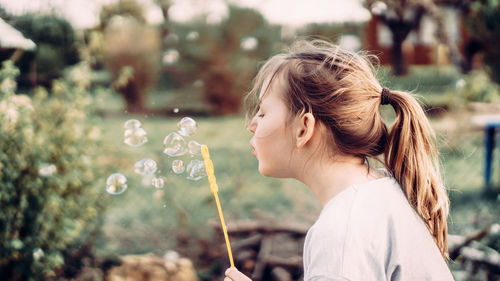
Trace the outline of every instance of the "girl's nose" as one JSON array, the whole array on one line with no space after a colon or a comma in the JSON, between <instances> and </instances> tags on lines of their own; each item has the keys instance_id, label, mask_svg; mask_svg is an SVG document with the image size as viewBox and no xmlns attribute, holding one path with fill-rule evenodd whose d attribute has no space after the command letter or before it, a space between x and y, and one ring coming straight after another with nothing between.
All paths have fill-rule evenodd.
<instances>
[{"instance_id":1,"label":"girl's nose","mask_svg":"<svg viewBox=\"0 0 500 281\"><path fill-rule=\"evenodd\" d=\"M250 132L254 134L255 132L256 127L257 125L255 119L255 117L253 118L252 119L248 125L247 128Z\"/></svg>"}]
</instances>

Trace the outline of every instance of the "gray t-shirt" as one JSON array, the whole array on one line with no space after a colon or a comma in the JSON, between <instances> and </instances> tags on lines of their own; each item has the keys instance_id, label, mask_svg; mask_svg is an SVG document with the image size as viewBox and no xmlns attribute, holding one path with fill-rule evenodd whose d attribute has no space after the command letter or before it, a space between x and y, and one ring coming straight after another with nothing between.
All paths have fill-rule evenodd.
<instances>
[{"instance_id":1,"label":"gray t-shirt","mask_svg":"<svg viewBox=\"0 0 500 281\"><path fill-rule=\"evenodd\" d=\"M453 280L451 273L439 250L424 223L408 202L399 184L391 177L386 177L363 184L351 186L334 197L324 206L317 221L308 231L304 246L304 281L335 280L437 280L442 281Z\"/></svg>"}]
</instances>

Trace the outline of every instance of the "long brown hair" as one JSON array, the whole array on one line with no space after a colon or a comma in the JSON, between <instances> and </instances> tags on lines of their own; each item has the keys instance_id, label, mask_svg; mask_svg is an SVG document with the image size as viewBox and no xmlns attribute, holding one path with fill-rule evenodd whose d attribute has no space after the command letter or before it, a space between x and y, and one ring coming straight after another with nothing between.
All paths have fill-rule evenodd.
<instances>
[{"instance_id":1,"label":"long brown hair","mask_svg":"<svg viewBox=\"0 0 500 281\"><path fill-rule=\"evenodd\" d=\"M320 40L307 41L301 40L294 43L288 52L273 56L262 66L254 81L254 85L247 97L257 97L265 83L264 94L278 74L285 82L284 97L292 116L310 112L328 128L331 135L330 140L341 153L358 156L365 160L378 159L400 184L409 202L423 220L444 258L448 259L447 238L447 218L449 210L449 201L439 170L437 142L434 132L422 108L416 99L409 93L385 90L384 101L392 106L396 113L396 118L390 132L382 119L380 112L383 88L375 77L373 64L374 56L346 51L331 43ZM255 115L255 106L248 114ZM384 159L379 159L382 154Z\"/></svg>"}]
</instances>

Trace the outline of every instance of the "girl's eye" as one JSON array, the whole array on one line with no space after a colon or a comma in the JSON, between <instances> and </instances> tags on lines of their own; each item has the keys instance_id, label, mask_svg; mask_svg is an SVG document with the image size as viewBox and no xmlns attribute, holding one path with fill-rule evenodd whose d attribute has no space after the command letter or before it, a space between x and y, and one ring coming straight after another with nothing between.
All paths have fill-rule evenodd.
<instances>
[{"instance_id":1,"label":"girl's eye","mask_svg":"<svg viewBox=\"0 0 500 281\"><path fill-rule=\"evenodd\" d=\"M260 118L264 117L264 114L258 114L257 117L261 117Z\"/></svg>"}]
</instances>

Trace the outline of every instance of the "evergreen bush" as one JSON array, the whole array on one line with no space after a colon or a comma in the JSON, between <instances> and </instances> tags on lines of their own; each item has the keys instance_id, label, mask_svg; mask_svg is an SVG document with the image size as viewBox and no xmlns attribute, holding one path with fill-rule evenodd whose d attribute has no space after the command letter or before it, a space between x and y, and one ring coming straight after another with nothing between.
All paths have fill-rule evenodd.
<instances>
[{"instance_id":1,"label":"evergreen bush","mask_svg":"<svg viewBox=\"0 0 500 281\"><path fill-rule=\"evenodd\" d=\"M53 80L61 77L63 73L61 71L64 67L74 65L79 62L79 55L77 47L77 38L72 26L67 20L59 16L51 14L43 15L28 13L16 17L12 19L11 24L26 37L34 41L37 45L36 50L28 52L16 63L21 70L21 74L18 80L22 88L26 88L38 85L50 86Z\"/></svg>"}]
</instances>

